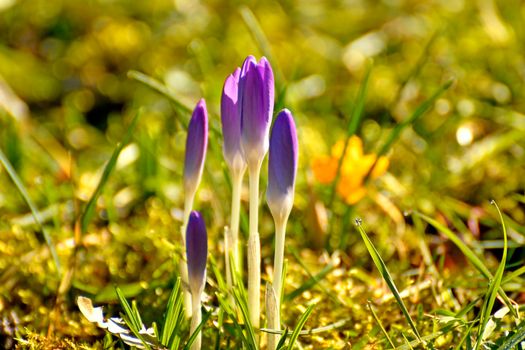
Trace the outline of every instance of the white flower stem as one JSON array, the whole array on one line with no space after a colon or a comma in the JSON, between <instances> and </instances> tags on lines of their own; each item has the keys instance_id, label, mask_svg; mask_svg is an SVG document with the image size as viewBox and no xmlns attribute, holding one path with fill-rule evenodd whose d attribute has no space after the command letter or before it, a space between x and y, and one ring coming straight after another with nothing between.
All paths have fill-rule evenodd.
<instances>
[{"instance_id":1,"label":"white flower stem","mask_svg":"<svg viewBox=\"0 0 525 350\"><path fill-rule=\"evenodd\" d=\"M282 281L284 250L287 219L275 221L276 231L275 247L274 262L274 275L273 284L276 296L278 321L277 325L280 330L280 312L282 288Z\"/></svg>"},{"instance_id":2,"label":"white flower stem","mask_svg":"<svg viewBox=\"0 0 525 350\"><path fill-rule=\"evenodd\" d=\"M231 230L227 225L224 229L224 245L225 261L226 275L226 279L228 291L232 291L233 282L232 277L232 268L230 264L231 244L232 239ZM229 294L229 299L233 306L234 301L232 293Z\"/></svg>"},{"instance_id":3,"label":"white flower stem","mask_svg":"<svg viewBox=\"0 0 525 350\"><path fill-rule=\"evenodd\" d=\"M190 330L190 335L194 333L194 332L202 321L202 317L200 297L201 297L200 293L196 293L192 299L192 316ZM197 336L191 346L191 350L201 350L201 336L202 332L200 330Z\"/></svg>"},{"instance_id":4,"label":"white flower stem","mask_svg":"<svg viewBox=\"0 0 525 350\"><path fill-rule=\"evenodd\" d=\"M259 180L261 163L249 167L250 210L249 208L249 229L248 252L248 307L250 314L250 320L253 327L259 330L260 322L260 278L261 274L260 267L261 263L260 248L260 242L258 230L258 212Z\"/></svg>"},{"instance_id":5,"label":"white flower stem","mask_svg":"<svg viewBox=\"0 0 525 350\"><path fill-rule=\"evenodd\" d=\"M233 258L235 265L234 267L236 272L240 272L239 243L239 232L240 210L242 183L243 177L245 170L238 172L233 172L232 181L232 196L231 219L230 229L231 235L231 248L233 251Z\"/></svg>"},{"instance_id":6,"label":"white flower stem","mask_svg":"<svg viewBox=\"0 0 525 350\"><path fill-rule=\"evenodd\" d=\"M267 316L268 328L274 330L280 330L280 323L277 305L277 300L274 289L271 283L267 283L266 288L266 312ZM267 333L267 350L275 350L280 338L279 334L275 334Z\"/></svg>"},{"instance_id":7,"label":"white flower stem","mask_svg":"<svg viewBox=\"0 0 525 350\"><path fill-rule=\"evenodd\" d=\"M192 298L191 294L189 290L188 271L187 267L186 246L186 229L188 224L189 218L193 205L194 193L185 194L184 209L183 224L181 229L183 253L183 259L180 260L179 266L179 270L181 277L183 287L184 303L185 314L186 318L190 318L192 315Z\"/></svg>"}]
</instances>

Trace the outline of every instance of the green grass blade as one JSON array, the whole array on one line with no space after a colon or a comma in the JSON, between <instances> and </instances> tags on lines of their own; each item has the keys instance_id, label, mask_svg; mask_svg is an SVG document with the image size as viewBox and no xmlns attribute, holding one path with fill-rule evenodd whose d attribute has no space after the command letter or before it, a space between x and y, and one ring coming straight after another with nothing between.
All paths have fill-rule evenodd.
<instances>
[{"instance_id":1,"label":"green grass blade","mask_svg":"<svg viewBox=\"0 0 525 350\"><path fill-rule=\"evenodd\" d=\"M248 342L248 346L253 349L257 349L258 348L254 329L250 321L249 313L247 305L247 298L246 294L242 292L241 288L235 288L233 295L236 303L238 307L241 312L243 320L245 325L245 329L247 332L247 336L246 338Z\"/></svg>"},{"instance_id":2,"label":"green grass blade","mask_svg":"<svg viewBox=\"0 0 525 350\"><path fill-rule=\"evenodd\" d=\"M524 319L517 327L514 334L506 339L506 341L497 349L500 350L512 350L517 348L517 345L525 339L525 321Z\"/></svg>"},{"instance_id":3,"label":"green grass blade","mask_svg":"<svg viewBox=\"0 0 525 350\"><path fill-rule=\"evenodd\" d=\"M130 141L137 124L139 117L143 113L139 110L135 115L122 140L116 147L113 152L110 159L106 165L100 180L94 192L90 198L80 218L81 228L82 233L85 233L94 213L95 205L111 174L116 165L119 156L122 150Z\"/></svg>"},{"instance_id":4,"label":"green grass blade","mask_svg":"<svg viewBox=\"0 0 525 350\"><path fill-rule=\"evenodd\" d=\"M286 328L278 343L276 347L277 350L283 349L285 348L285 344L289 334L288 329Z\"/></svg>"},{"instance_id":5,"label":"green grass blade","mask_svg":"<svg viewBox=\"0 0 525 350\"><path fill-rule=\"evenodd\" d=\"M299 253L296 249L292 247L288 247L289 251L294 257L308 277L309 279L302 285L293 292L291 292L295 294L299 292L303 292L316 286L329 298L338 304L344 306L342 302L327 288L320 282L334 269L328 269L324 271L323 270L316 276L312 274L306 264L302 260ZM281 301L283 301L284 295L284 287L281 292ZM287 270L287 261L286 259L285 264ZM334 266L331 262L327 265ZM282 277L284 278L284 272ZM284 286L284 280L282 282Z\"/></svg>"},{"instance_id":6,"label":"green grass blade","mask_svg":"<svg viewBox=\"0 0 525 350\"><path fill-rule=\"evenodd\" d=\"M492 274L479 258L476 255L457 235L445 226L441 224L437 221L423 214L416 211L412 214L419 217L425 221L443 234L458 247L468 260L483 276L489 280L491 280L495 277ZM517 318L518 316L516 311L510 300L503 289L500 286L498 292L513 315Z\"/></svg>"},{"instance_id":7,"label":"green grass blade","mask_svg":"<svg viewBox=\"0 0 525 350\"><path fill-rule=\"evenodd\" d=\"M329 203L328 206L331 207L334 199L337 185L339 181L342 165L349 143L350 137L355 134L361 122L363 115L366 97L368 89L369 81L372 69L372 63L367 68L367 69L363 78L356 98L354 107L350 118L348 124L345 143L342 153L338 161L336 175L330 189Z\"/></svg>"},{"instance_id":8,"label":"green grass blade","mask_svg":"<svg viewBox=\"0 0 525 350\"><path fill-rule=\"evenodd\" d=\"M467 339L469 339L471 335L471 331L474 325L474 322L472 322L466 330L463 336L455 348L455 350L461 350L463 345Z\"/></svg>"},{"instance_id":9,"label":"green grass blade","mask_svg":"<svg viewBox=\"0 0 525 350\"><path fill-rule=\"evenodd\" d=\"M288 345L288 350L292 350L298 338L301 331L313 310L315 304L313 304L309 306L308 307L302 315L299 320L290 337Z\"/></svg>"},{"instance_id":10,"label":"green grass blade","mask_svg":"<svg viewBox=\"0 0 525 350\"><path fill-rule=\"evenodd\" d=\"M130 305L121 291L118 287L114 287L119 300L124 312L124 316L123 318L126 323L132 332L143 344L146 349L151 349L150 345L145 341L144 337L140 333L141 328L142 330L143 325L140 318L137 318L138 311L131 306Z\"/></svg>"},{"instance_id":11,"label":"green grass blade","mask_svg":"<svg viewBox=\"0 0 525 350\"><path fill-rule=\"evenodd\" d=\"M252 35L257 45L263 54L272 64L275 77L276 92L279 94L285 90L283 88L284 84L284 79L281 71L273 54L271 49L270 44L263 31L257 19L252 11L246 6L242 6L239 11L248 29Z\"/></svg>"},{"instance_id":12,"label":"green grass blade","mask_svg":"<svg viewBox=\"0 0 525 350\"><path fill-rule=\"evenodd\" d=\"M502 285L504 285L504 284L512 281L513 279L522 275L525 274L525 266L523 266L513 271L506 276L505 277L502 281Z\"/></svg>"},{"instance_id":13,"label":"green grass blade","mask_svg":"<svg viewBox=\"0 0 525 350\"><path fill-rule=\"evenodd\" d=\"M378 317L370 301L368 301L368 306L371 312L374 319L378 325L385 336L392 349L395 349L395 346L392 340L389 336L387 332L382 323Z\"/></svg>"},{"instance_id":14,"label":"green grass blade","mask_svg":"<svg viewBox=\"0 0 525 350\"><path fill-rule=\"evenodd\" d=\"M398 305L405 317L409 325L419 342L423 343L419 333L404 303L392 278L388 270L386 265L378 252L366 233L361 225L360 219L356 219L357 227L366 246L366 247L381 275L387 284L389 288L393 294L396 301Z\"/></svg>"},{"instance_id":15,"label":"green grass blade","mask_svg":"<svg viewBox=\"0 0 525 350\"><path fill-rule=\"evenodd\" d=\"M254 344L250 344L250 341L246 337L244 333L243 327L238 323L236 314L234 312L232 306L228 300L222 295L218 293L216 293L217 298L222 309L227 315L231 320L233 322L234 328L236 331L235 335L240 338L242 343L247 345L251 349L255 349Z\"/></svg>"},{"instance_id":16,"label":"green grass blade","mask_svg":"<svg viewBox=\"0 0 525 350\"><path fill-rule=\"evenodd\" d=\"M187 129L189 121L189 118L194 110L178 99L176 95L172 92L162 83L156 79L150 76L135 70L131 70L126 74L129 78L137 81L160 93L170 99L173 103L178 111L182 112L187 118L181 122L185 129ZM216 124L217 118L209 113L209 130L216 136L221 136L222 134L221 130ZM210 143L209 147L214 148L214 143Z\"/></svg>"},{"instance_id":17,"label":"green grass blade","mask_svg":"<svg viewBox=\"0 0 525 350\"><path fill-rule=\"evenodd\" d=\"M437 31L432 34L432 35L425 46L414 66L412 66L411 70L401 82L400 84L400 88L397 90L396 95L389 107L392 108L399 102L404 91L408 83L414 78L418 77L421 70L430 57L429 52L437 38L438 38L441 32Z\"/></svg>"},{"instance_id":18,"label":"green grass blade","mask_svg":"<svg viewBox=\"0 0 525 350\"><path fill-rule=\"evenodd\" d=\"M190 336L184 348L184 350L189 350L191 347L197 336L207 321L211 314L211 311L207 312L203 315L202 320L195 330Z\"/></svg>"},{"instance_id":19,"label":"green grass blade","mask_svg":"<svg viewBox=\"0 0 525 350\"><path fill-rule=\"evenodd\" d=\"M491 204L493 204L498 212L501 222L504 242L504 246L501 261L493 279L490 282L484 305L481 311L480 326L479 324L477 339L474 350L478 350L483 341L483 335L490 317L501 283L505 269L507 254L507 234L504 220L501 212L496 202L491 200Z\"/></svg>"},{"instance_id":20,"label":"green grass blade","mask_svg":"<svg viewBox=\"0 0 525 350\"><path fill-rule=\"evenodd\" d=\"M168 301L165 314L164 323L162 330L161 339L161 343L165 346L169 346L174 333L177 331L177 325L181 315L180 310L177 314L178 306L182 305L182 298L180 297L180 293L181 281L179 276L176 281L169 298Z\"/></svg>"},{"instance_id":21,"label":"green grass blade","mask_svg":"<svg viewBox=\"0 0 525 350\"><path fill-rule=\"evenodd\" d=\"M403 338L404 339L407 346L410 350L414 350L413 346L412 345L406 337L404 333L402 331L401 334Z\"/></svg>"},{"instance_id":22,"label":"green grass blade","mask_svg":"<svg viewBox=\"0 0 525 350\"><path fill-rule=\"evenodd\" d=\"M386 141L380 149L377 155L377 158L386 154L389 150L395 141L400 137L401 131L418 120L420 118L432 107L437 99L452 85L453 81L450 80L437 89L430 97L418 106L411 116L402 122L396 125L392 130L388 136Z\"/></svg>"},{"instance_id":23,"label":"green grass blade","mask_svg":"<svg viewBox=\"0 0 525 350\"><path fill-rule=\"evenodd\" d=\"M183 103L162 83L156 79L143 73L134 70L130 70L127 74L128 78L135 80L145 85L167 97L173 102L176 107L187 115L191 115L192 109L188 106Z\"/></svg>"},{"instance_id":24,"label":"green grass blade","mask_svg":"<svg viewBox=\"0 0 525 350\"><path fill-rule=\"evenodd\" d=\"M27 190L25 186L8 159L5 155L1 149L0 151L0 161L6 170L9 176L15 185L24 200L28 206L31 212L34 219L42 233L52 256L59 278L61 275L61 267L59 258L49 233L44 227L40 219L40 214L36 206L31 199Z\"/></svg>"},{"instance_id":25,"label":"green grass blade","mask_svg":"<svg viewBox=\"0 0 525 350\"><path fill-rule=\"evenodd\" d=\"M316 285L330 273L336 267L331 263L329 263L318 273L310 278L304 283L296 289L288 294L284 295L284 299L287 303L291 301L304 292L310 289Z\"/></svg>"}]
</instances>

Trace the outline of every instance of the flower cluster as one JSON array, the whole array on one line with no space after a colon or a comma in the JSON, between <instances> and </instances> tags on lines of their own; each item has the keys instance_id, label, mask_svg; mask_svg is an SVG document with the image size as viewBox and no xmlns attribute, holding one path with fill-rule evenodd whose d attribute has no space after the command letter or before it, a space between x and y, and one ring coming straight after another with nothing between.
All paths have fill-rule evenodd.
<instances>
[{"instance_id":1,"label":"flower cluster","mask_svg":"<svg viewBox=\"0 0 525 350\"><path fill-rule=\"evenodd\" d=\"M227 282L231 290L233 272L240 274L238 267L240 195L244 173L248 168L250 193L250 215L248 249L248 304L251 324L258 329L260 322L260 274L261 264L258 222L259 177L263 161L269 150L267 202L275 221L276 231L276 246L274 268L274 295L280 296L283 265L285 227L293 205L298 153L298 145L295 124L291 112L285 108L278 114L270 136L270 127L274 110L274 81L272 68L264 56L258 61L249 55L241 66L225 79L221 100L221 120L224 139L223 154L232 178L232 201L231 226L225 229L225 261ZM185 308L187 316L192 316L191 332L197 328L201 320L200 299L205 286L207 253L207 237L205 224L199 212L192 211L195 194L201 179L206 153L208 134L208 120L205 101L201 100L196 106L189 124L186 146L184 177L185 200L182 239L186 247L186 263L180 266L182 281L190 287L185 293ZM279 300L275 301L276 309L271 310L272 319L268 322L280 329ZM274 349L279 339L273 334L268 340L268 349ZM201 349L200 333L191 349ZM230 264L232 255L234 264Z\"/></svg>"}]
</instances>

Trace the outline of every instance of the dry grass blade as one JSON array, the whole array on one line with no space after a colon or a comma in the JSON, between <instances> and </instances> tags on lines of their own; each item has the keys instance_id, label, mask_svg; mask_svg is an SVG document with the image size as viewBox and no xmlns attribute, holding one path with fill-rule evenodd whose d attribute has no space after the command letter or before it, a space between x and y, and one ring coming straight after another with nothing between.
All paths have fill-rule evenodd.
<instances>
[{"instance_id":1,"label":"dry grass blade","mask_svg":"<svg viewBox=\"0 0 525 350\"><path fill-rule=\"evenodd\" d=\"M179 101L179 99L163 84L159 81L150 76L135 70L131 70L127 73L128 77L141 83L166 96L175 104L177 108L186 113L190 115L192 112L191 108Z\"/></svg>"},{"instance_id":2,"label":"dry grass blade","mask_svg":"<svg viewBox=\"0 0 525 350\"><path fill-rule=\"evenodd\" d=\"M283 91L283 87L284 81L283 76L278 64L273 55L271 49L269 42L264 33L257 19L252 11L246 6L242 6L239 10L244 21L249 30L257 44L262 52L268 59L272 64L275 76L276 90L279 93Z\"/></svg>"}]
</instances>

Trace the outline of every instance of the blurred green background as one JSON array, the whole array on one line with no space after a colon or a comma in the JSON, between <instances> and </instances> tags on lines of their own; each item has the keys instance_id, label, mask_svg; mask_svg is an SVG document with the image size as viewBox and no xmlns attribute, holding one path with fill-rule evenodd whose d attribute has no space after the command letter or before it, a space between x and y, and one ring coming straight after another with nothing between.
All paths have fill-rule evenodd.
<instances>
[{"instance_id":1,"label":"blurred green background","mask_svg":"<svg viewBox=\"0 0 525 350\"><path fill-rule=\"evenodd\" d=\"M172 249L178 244L182 202L182 164L188 114L168 97L127 76L132 69L158 80L182 104L192 109L201 96L207 100L211 126L209 152L197 206L206 216L212 250L221 251L222 227L228 222L230 190L222 155L219 111L222 83L247 55L268 55L277 77L276 108L288 107L294 114L299 129L300 165L295 208L289 226L288 240L316 271L322 266L322 251L341 249L345 266L370 267L370 262L351 222L358 215L374 231L377 244L395 271L409 271L420 263L420 235L411 229L413 221L403 215L415 209L436 217L463 233L466 242L487 241L494 247L501 247L501 234L489 199L496 199L508 219L509 235L520 247L525 243L525 182L525 3L520 0L450 0L242 1L0 0L0 147L23 180L49 228L64 266L74 256L76 270L69 302L59 314L74 311L73 296L85 292L113 302L112 285L129 283L131 294L162 295L172 273ZM60 281L52 275L54 268L25 204L3 168L0 172L0 268L1 274L0 315L16 312L20 324L39 331L53 323L46 316ZM388 153L390 163L387 173L368 184L367 196L351 207L337 196L331 199L331 187L319 183L311 170L312 160L329 154L333 144L344 138L361 82L369 65L372 69L362 122L357 133L363 139L364 153L376 153L395 125L402 122L441 85L452 79L454 84L432 104L427 114L405 129ZM72 255L74 223L95 188L103 168L137 110L144 108L132 142L122 152L117 167L97 204L97 215L79 251ZM273 222L262 199L261 232L265 265L271 264ZM78 315L66 316L60 331L67 335L83 334ZM427 240L435 256L447 252L444 240L433 234ZM519 248L514 255L517 265L524 260ZM154 299L160 306L166 299Z\"/></svg>"}]
</instances>

